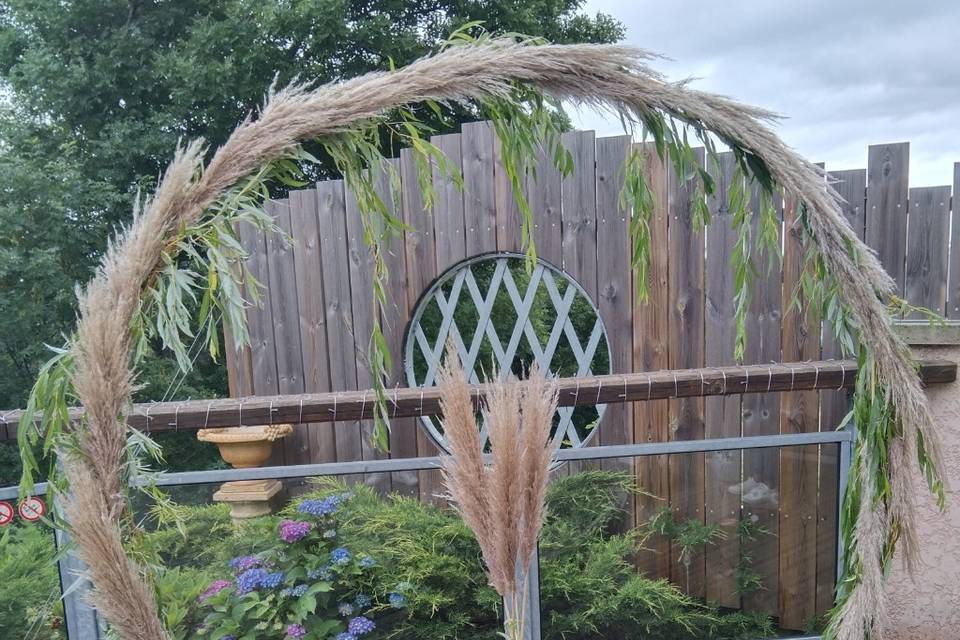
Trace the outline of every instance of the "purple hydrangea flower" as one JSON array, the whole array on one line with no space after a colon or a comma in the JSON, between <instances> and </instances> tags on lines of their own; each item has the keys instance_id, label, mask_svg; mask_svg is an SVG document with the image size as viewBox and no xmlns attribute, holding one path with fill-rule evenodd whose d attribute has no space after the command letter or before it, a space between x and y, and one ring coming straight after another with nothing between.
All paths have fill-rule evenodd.
<instances>
[{"instance_id":1,"label":"purple hydrangea flower","mask_svg":"<svg viewBox=\"0 0 960 640\"><path fill-rule=\"evenodd\" d=\"M241 595L251 592L261 586L261 581L268 575L265 569L259 568L252 568L241 573L237 578L237 593Z\"/></svg>"},{"instance_id":2,"label":"purple hydrangea flower","mask_svg":"<svg viewBox=\"0 0 960 640\"><path fill-rule=\"evenodd\" d=\"M348 550L342 547L338 547L331 552L331 561L339 565L344 565L350 562L351 558L351 555Z\"/></svg>"},{"instance_id":3,"label":"purple hydrangea flower","mask_svg":"<svg viewBox=\"0 0 960 640\"><path fill-rule=\"evenodd\" d=\"M364 616L358 616L350 620L348 624L348 632L356 636L364 635L374 630L376 626L372 620Z\"/></svg>"},{"instance_id":4,"label":"purple hydrangea flower","mask_svg":"<svg viewBox=\"0 0 960 640\"><path fill-rule=\"evenodd\" d=\"M354 609L352 605L348 603L340 603L337 608L339 615L343 617L347 617L353 614Z\"/></svg>"},{"instance_id":5,"label":"purple hydrangea flower","mask_svg":"<svg viewBox=\"0 0 960 640\"><path fill-rule=\"evenodd\" d=\"M367 595L362 593L357 595L355 599L354 604L358 609L365 609L371 606L373 600Z\"/></svg>"},{"instance_id":6,"label":"purple hydrangea flower","mask_svg":"<svg viewBox=\"0 0 960 640\"><path fill-rule=\"evenodd\" d=\"M366 555L361 558L359 565L364 568L368 568L373 566L376 564L375 560L370 556Z\"/></svg>"},{"instance_id":7,"label":"purple hydrangea flower","mask_svg":"<svg viewBox=\"0 0 960 640\"><path fill-rule=\"evenodd\" d=\"M391 606L396 609L402 609L407 603L407 597L401 593L394 592L389 594L388 598Z\"/></svg>"},{"instance_id":8,"label":"purple hydrangea flower","mask_svg":"<svg viewBox=\"0 0 960 640\"><path fill-rule=\"evenodd\" d=\"M207 590L198 597L198 601L202 603L219 592L228 587L232 586L233 582L228 580L216 580L209 586Z\"/></svg>"},{"instance_id":9,"label":"purple hydrangea flower","mask_svg":"<svg viewBox=\"0 0 960 640\"><path fill-rule=\"evenodd\" d=\"M330 496L322 500L314 499L303 500L298 507L297 512L304 513L316 516L325 516L334 514L338 510L341 500L339 496Z\"/></svg>"},{"instance_id":10,"label":"purple hydrangea flower","mask_svg":"<svg viewBox=\"0 0 960 640\"><path fill-rule=\"evenodd\" d=\"M259 586L270 589L278 587L284 581L284 574L281 572L273 572L262 577L259 583Z\"/></svg>"},{"instance_id":11,"label":"purple hydrangea flower","mask_svg":"<svg viewBox=\"0 0 960 640\"><path fill-rule=\"evenodd\" d=\"M289 624L286 629L286 633L287 637L298 639L302 638L306 635L306 631L305 627L299 624Z\"/></svg>"},{"instance_id":12,"label":"purple hydrangea flower","mask_svg":"<svg viewBox=\"0 0 960 640\"><path fill-rule=\"evenodd\" d=\"M241 572L261 565L261 560L255 556L250 555L246 556L236 557L229 561L228 566L236 571Z\"/></svg>"},{"instance_id":13,"label":"purple hydrangea flower","mask_svg":"<svg viewBox=\"0 0 960 640\"><path fill-rule=\"evenodd\" d=\"M290 520L284 520L280 525L279 532L280 538L287 543L292 543L297 541L308 535L311 529L311 524L307 522L294 521Z\"/></svg>"},{"instance_id":14,"label":"purple hydrangea flower","mask_svg":"<svg viewBox=\"0 0 960 640\"><path fill-rule=\"evenodd\" d=\"M357 640L355 635L348 632L342 632L335 636L335 640Z\"/></svg>"}]
</instances>

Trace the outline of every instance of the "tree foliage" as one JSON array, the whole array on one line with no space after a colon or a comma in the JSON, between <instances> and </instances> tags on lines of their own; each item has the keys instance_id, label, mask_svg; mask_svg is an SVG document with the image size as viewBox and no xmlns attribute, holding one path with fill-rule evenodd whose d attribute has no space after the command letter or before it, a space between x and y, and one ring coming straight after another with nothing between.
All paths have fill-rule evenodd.
<instances>
[{"instance_id":1,"label":"tree foliage","mask_svg":"<svg viewBox=\"0 0 960 640\"><path fill-rule=\"evenodd\" d=\"M129 219L134 193L151 189L177 141L204 136L215 148L241 119L262 104L264 87L298 78L323 83L409 62L435 48L455 27L479 19L491 30L532 33L556 42L588 41L609 42L622 37L622 27L608 16L587 17L578 11L582 0L536 0L531 2L442 0L295 1L215 0L159 2L13 0L0 9L0 185L0 343L0 407L22 406L38 367L49 355L43 343L60 344L75 320L73 287L89 278L110 234ZM308 168L318 178L333 167L320 153L320 166ZM472 116L469 112L448 113L447 128ZM223 384L197 390L209 395L223 394Z\"/></svg>"}]
</instances>

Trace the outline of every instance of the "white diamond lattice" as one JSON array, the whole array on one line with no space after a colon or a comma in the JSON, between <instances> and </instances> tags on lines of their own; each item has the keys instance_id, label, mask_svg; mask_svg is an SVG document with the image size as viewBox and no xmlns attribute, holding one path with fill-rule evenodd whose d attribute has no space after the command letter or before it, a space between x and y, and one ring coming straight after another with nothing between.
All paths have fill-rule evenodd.
<instances>
[{"instance_id":1,"label":"white diamond lattice","mask_svg":"<svg viewBox=\"0 0 960 640\"><path fill-rule=\"evenodd\" d=\"M472 383L479 383L484 363L478 361L485 337L501 376L508 375L523 340L527 344L541 370L555 376L554 359L564 336L577 364L576 377L610 373L609 364L606 371L594 371L592 367L599 348L610 354L605 329L594 303L578 283L551 265L538 260L524 291L520 290L511 272L510 263L518 264L524 257L513 254L496 254L476 257L454 266L437 279L420 299L407 332L404 354L407 379L410 386L434 387L436 374L448 339L452 340ZM557 413L559 420L554 433L554 441L560 440L564 446L584 447L596 432L605 411L605 405L596 405L597 422L582 438L578 431L573 407L560 407ZM541 343L530 317L540 289L546 292L549 303L556 315L545 344ZM504 344L492 320L494 305L501 290L505 290L517 316ZM595 320L586 343L582 343L571 318L571 311L577 297L582 297L591 308ZM471 300L479 319L468 345L463 338L454 317L461 300ZM427 337L421 322L434 301L440 313L439 329L436 336ZM420 421L429 435L445 452L448 448L438 421L425 415ZM473 270L482 264L487 265L492 262L495 266L485 295L480 289ZM415 364L415 349L426 363L426 373L418 380ZM487 428L483 425L480 439L486 448L488 442ZM566 284L562 294L557 280Z\"/></svg>"}]
</instances>

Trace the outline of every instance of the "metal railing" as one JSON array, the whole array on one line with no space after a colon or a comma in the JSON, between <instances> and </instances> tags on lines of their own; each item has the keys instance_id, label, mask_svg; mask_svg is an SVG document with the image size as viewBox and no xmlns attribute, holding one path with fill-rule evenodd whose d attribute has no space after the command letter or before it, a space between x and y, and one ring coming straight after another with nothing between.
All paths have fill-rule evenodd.
<instances>
[{"instance_id":1,"label":"metal railing","mask_svg":"<svg viewBox=\"0 0 960 640\"><path fill-rule=\"evenodd\" d=\"M852 455L853 431L849 428L838 431L666 442L662 443L613 445L559 450L556 456L559 462L583 461L739 450L747 450L833 444L839 446L838 521ZM163 473L155 479L158 486L180 486L217 483L240 480L275 479L431 470L440 468L441 457L424 457L310 464L285 466ZM101 640L103 623L85 598L89 587L83 574L83 564L69 551L59 562L61 582L64 592L65 621L69 640ZM533 630L531 640L539 639L540 621L539 579L531 579L530 586L527 628ZM16 498L18 487L0 488L0 499ZM838 576L842 571L842 550L838 544ZM58 531L57 542L61 546L67 542L66 535ZM45 494L46 484L37 484L34 494Z\"/></svg>"}]
</instances>

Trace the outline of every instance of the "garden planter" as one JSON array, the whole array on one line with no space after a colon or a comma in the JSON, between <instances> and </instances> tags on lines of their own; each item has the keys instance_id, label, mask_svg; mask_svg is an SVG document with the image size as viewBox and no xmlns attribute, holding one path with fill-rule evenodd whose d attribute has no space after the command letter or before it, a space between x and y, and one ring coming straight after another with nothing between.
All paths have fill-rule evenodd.
<instances>
[{"instance_id":1,"label":"garden planter","mask_svg":"<svg viewBox=\"0 0 960 640\"><path fill-rule=\"evenodd\" d=\"M235 468L250 468L260 466L269 459L274 440L284 437L292 433L292 426L288 424L272 425L244 426L232 428L200 429L196 435L199 440L216 444L223 459ZM231 516L236 523L271 513L271 501L282 491L282 484L274 479L226 482L212 497L216 501L229 503L231 510Z\"/></svg>"}]
</instances>

